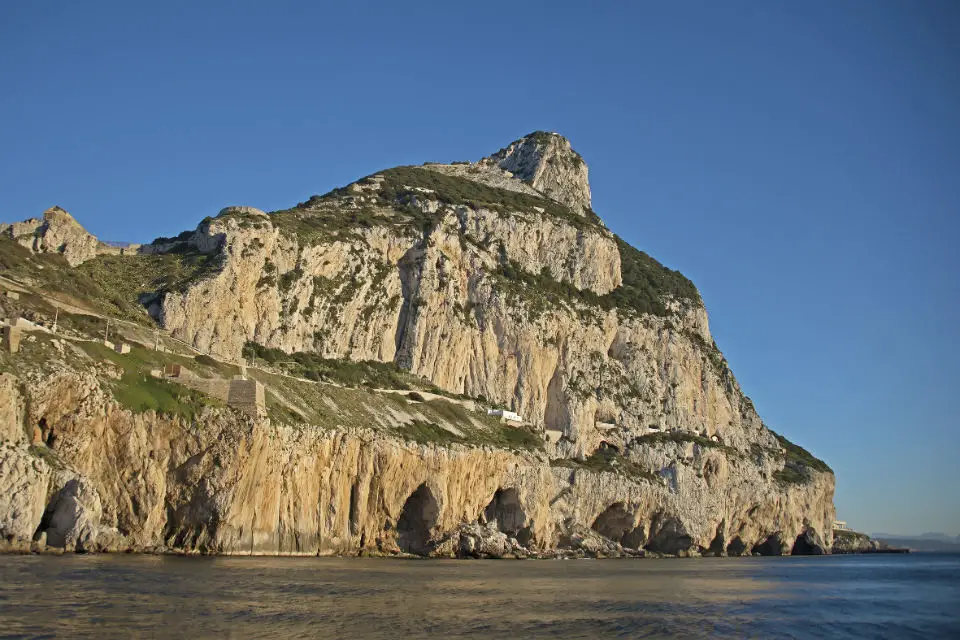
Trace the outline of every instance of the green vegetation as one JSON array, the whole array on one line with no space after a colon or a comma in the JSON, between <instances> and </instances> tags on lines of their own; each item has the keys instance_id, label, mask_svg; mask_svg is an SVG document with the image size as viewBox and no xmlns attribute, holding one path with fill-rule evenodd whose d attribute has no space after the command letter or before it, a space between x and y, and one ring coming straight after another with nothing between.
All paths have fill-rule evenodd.
<instances>
[{"instance_id":1,"label":"green vegetation","mask_svg":"<svg viewBox=\"0 0 960 640\"><path fill-rule=\"evenodd\" d=\"M645 434L634 439L634 443L652 445L667 443L673 443L682 444L693 443L704 448L710 448L722 450L726 454L734 455L738 454L737 450L721 443L700 435L694 433L679 431L673 432L661 432Z\"/></svg>"},{"instance_id":2,"label":"green vegetation","mask_svg":"<svg viewBox=\"0 0 960 640\"><path fill-rule=\"evenodd\" d=\"M7 277L40 287L46 292L63 294L79 300L97 312L119 316L143 323L149 322L142 304L153 298L154 292L183 291L193 283L220 268L219 257L182 249L178 252L155 255L101 255L76 267L70 267L62 256L55 254L33 254L10 239L0 237L0 267Z\"/></svg>"},{"instance_id":3,"label":"green vegetation","mask_svg":"<svg viewBox=\"0 0 960 640\"><path fill-rule=\"evenodd\" d=\"M568 459L551 460L551 466L578 469L584 469L596 472L616 473L632 479L645 481L656 484L661 482L660 476L640 466L611 447L599 448L583 461Z\"/></svg>"},{"instance_id":4,"label":"green vegetation","mask_svg":"<svg viewBox=\"0 0 960 640\"><path fill-rule=\"evenodd\" d=\"M500 212L533 212L535 208L543 209L545 213L563 220L577 228L597 228L598 221L579 215L560 203L541 197L489 186L458 176L444 174L421 167L403 166L380 172L383 178L380 188L380 197L388 204L407 201L418 194L412 187L429 189L433 191L428 197L449 205L465 205L474 208L485 208Z\"/></svg>"},{"instance_id":5,"label":"green vegetation","mask_svg":"<svg viewBox=\"0 0 960 640\"><path fill-rule=\"evenodd\" d=\"M215 367L219 365L218 361L211 357L203 354L194 356L195 361L199 364L204 366Z\"/></svg>"},{"instance_id":6,"label":"green vegetation","mask_svg":"<svg viewBox=\"0 0 960 640\"><path fill-rule=\"evenodd\" d=\"M870 536L866 534L854 531L838 529L834 529L833 532L834 542L841 541L852 543L856 543L861 541L870 540Z\"/></svg>"},{"instance_id":7,"label":"green vegetation","mask_svg":"<svg viewBox=\"0 0 960 640\"><path fill-rule=\"evenodd\" d=\"M439 444L447 444L458 443L463 440L455 434L445 429L434 423L419 420L415 420L407 424L397 427L396 432L402 438L422 444L434 443Z\"/></svg>"},{"instance_id":8,"label":"green vegetation","mask_svg":"<svg viewBox=\"0 0 960 640\"><path fill-rule=\"evenodd\" d=\"M524 270L515 262L506 259L505 253L501 247L499 268L495 274L509 283L517 283L527 303L537 315L549 305L557 306L566 301L573 301L607 310L616 309L665 317L670 315L664 301L671 298L695 304L702 304L699 294L693 283L679 272L665 267L647 254L632 247L620 238L616 237L621 259L622 285L607 294L601 295L589 290L579 290L568 282L556 281L545 268L537 275Z\"/></svg>"},{"instance_id":9,"label":"green vegetation","mask_svg":"<svg viewBox=\"0 0 960 640\"><path fill-rule=\"evenodd\" d=\"M486 416L472 415L463 408L443 400L435 400L425 403L428 409L454 426L462 435L457 434L445 429L435 422L416 419L409 423L396 427L395 431L400 437L420 443L453 444L461 444L469 446L489 446L514 450L542 450L544 445L540 437L525 427L513 427L502 424L496 420L489 420ZM485 428L477 428L473 423L478 420Z\"/></svg>"},{"instance_id":10,"label":"green vegetation","mask_svg":"<svg viewBox=\"0 0 960 640\"><path fill-rule=\"evenodd\" d=\"M374 361L356 361L337 359L327 359L311 353L299 352L289 354L278 349L265 347L253 342L247 342L243 350L243 358L261 360L280 369L289 374L315 381L331 382L354 388L361 387L392 389L409 389L413 386L433 392L444 393L426 381L401 369L394 364Z\"/></svg>"},{"instance_id":11,"label":"green vegetation","mask_svg":"<svg viewBox=\"0 0 960 640\"><path fill-rule=\"evenodd\" d=\"M679 272L666 267L644 252L636 249L615 235L621 258L622 285L608 295L611 305L621 309L630 309L640 313L648 313L661 316L667 316L664 299L670 298L702 305L701 298L694 284Z\"/></svg>"},{"instance_id":12,"label":"green vegetation","mask_svg":"<svg viewBox=\"0 0 960 640\"><path fill-rule=\"evenodd\" d=\"M236 372L236 368L213 361L212 372L195 366L205 364L191 358L156 352L134 345L130 353L121 355L99 343L79 342L79 346L94 360L109 362L123 370L119 380L111 379L106 383L117 401L126 408L136 412L155 411L161 414L180 417L192 421L206 406L222 407L223 403L216 399L169 381L155 378L149 375L150 369L161 368L168 362L177 362L200 374L205 373L226 376Z\"/></svg>"},{"instance_id":13,"label":"green vegetation","mask_svg":"<svg viewBox=\"0 0 960 640\"><path fill-rule=\"evenodd\" d=\"M330 429L361 425L421 443L460 444L467 446L488 446L518 450L542 450L543 443L539 436L526 428L505 425L495 418L443 398L412 402L404 394L375 392L368 389L317 384L251 368L247 374L267 386L266 402L269 417L279 423Z\"/></svg>"},{"instance_id":14,"label":"green vegetation","mask_svg":"<svg viewBox=\"0 0 960 640\"><path fill-rule=\"evenodd\" d=\"M804 466L820 472L833 473L832 469L823 461L819 459L802 447L793 443L783 436L768 428L771 432L786 451L786 459L787 463L799 466Z\"/></svg>"},{"instance_id":15,"label":"green vegetation","mask_svg":"<svg viewBox=\"0 0 960 640\"><path fill-rule=\"evenodd\" d=\"M774 473L774 478L782 484L794 484L807 482L810 478L810 470L827 473L833 473L831 468L823 461L817 458L805 449L793 443L768 427L770 431L785 450L784 468Z\"/></svg>"}]
</instances>

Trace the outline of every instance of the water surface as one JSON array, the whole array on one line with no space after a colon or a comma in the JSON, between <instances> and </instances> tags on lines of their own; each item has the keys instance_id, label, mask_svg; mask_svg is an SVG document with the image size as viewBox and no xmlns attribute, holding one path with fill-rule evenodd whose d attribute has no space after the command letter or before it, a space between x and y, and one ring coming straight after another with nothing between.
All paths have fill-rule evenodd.
<instances>
[{"instance_id":1,"label":"water surface","mask_svg":"<svg viewBox=\"0 0 960 640\"><path fill-rule=\"evenodd\" d=\"M191 558L123 555L0 556L0 637L144 637L377 638L538 637L559 638L708 636L718 638L960 638L960 555L913 554L909 555L705 559L535 561L482 561L290 558Z\"/></svg>"}]
</instances>

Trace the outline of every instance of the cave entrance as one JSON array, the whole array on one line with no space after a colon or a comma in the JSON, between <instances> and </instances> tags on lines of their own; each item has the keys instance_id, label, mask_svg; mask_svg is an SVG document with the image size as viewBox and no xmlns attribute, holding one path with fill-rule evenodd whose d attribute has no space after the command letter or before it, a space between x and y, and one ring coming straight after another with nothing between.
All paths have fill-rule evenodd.
<instances>
[{"instance_id":1,"label":"cave entrance","mask_svg":"<svg viewBox=\"0 0 960 640\"><path fill-rule=\"evenodd\" d=\"M661 517L656 518L656 526L652 526L650 539L645 548L654 552L672 555L678 555L682 552L688 551L693 545L693 540L680 520L674 517L663 518Z\"/></svg>"},{"instance_id":2,"label":"cave entrance","mask_svg":"<svg viewBox=\"0 0 960 640\"><path fill-rule=\"evenodd\" d=\"M719 557L725 554L725 544L724 525L722 522L717 529L714 537L705 553L706 555L710 555L715 557Z\"/></svg>"},{"instance_id":3,"label":"cave entrance","mask_svg":"<svg viewBox=\"0 0 960 640\"><path fill-rule=\"evenodd\" d=\"M431 536L432 530L436 525L439 513L439 506L432 492L425 484L421 484L408 498L403 507L397 526L397 539L400 549L404 552L419 555L428 555L431 549Z\"/></svg>"},{"instance_id":4,"label":"cave entrance","mask_svg":"<svg viewBox=\"0 0 960 640\"><path fill-rule=\"evenodd\" d=\"M744 555L747 549L746 545L739 536L736 537L727 545L726 550L728 556L733 556L735 557Z\"/></svg>"},{"instance_id":5,"label":"cave entrance","mask_svg":"<svg viewBox=\"0 0 960 640\"><path fill-rule=\"evenodd\" d=\"M762 542L755 545L754 546L751 551L752 554L758 554L762 556L777 556L782 555L782 548L779 537L779 534L775 533L769 536Z\"/></svg>"},{"instance_id":6,"label":"cave entrance","mask_svg":"<svg viewBox=\"0 0 960 640\"><path fill-rule=\"evenodd\" d=\"M629 512L622 503L615 503L599 514L592 525L592 529L601 535L609 539L620 543L623 547L639 549L645 540L645 534L642 527L635 525L635 515Z\"/></svg>"},{"instance_id":7,"label":"cave entrance","mask_svg":"<svg viewBox=\"0 0 960 640\"><path fill-rule=\"evenodd\" d=\"M521 544L526 544L531 538L530 528L526 526L527 517L520 501L518 492L515 488L497 489L492 499L484 511L485 522L496 522L497 529L509 536L516 538Z\"/></svg>"},{"instance_id":8,"label":"cave entrance","mask_svg":"<svg viewBox=\"0 0 960 640\"><path fill-rule=\"evenodd\" d=\"M819 548L809 542L807 534L808 532L804 530L796 539L791 551L791 555L819 555L821 552Z\"/></svg>"}]
</instances>

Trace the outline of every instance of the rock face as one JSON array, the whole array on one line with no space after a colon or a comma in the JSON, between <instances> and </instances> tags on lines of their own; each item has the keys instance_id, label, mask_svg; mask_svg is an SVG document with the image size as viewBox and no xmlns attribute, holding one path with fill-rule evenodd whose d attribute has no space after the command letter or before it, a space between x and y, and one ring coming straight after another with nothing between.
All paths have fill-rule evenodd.
<instances>
[{"instance_id":1,"label":"rock face","mask_svg":"<svg viewBox=\"0 0 960 640\"><path fill-rule=\"evenodd\" d=\"M512 143L484 161L511 173L548 197L567 206L572 210L582 214L591 208L591 195L589 186L587 165L565 137L555 133L535 132Z\"/></svg>"},{"instance_id":2,"label":"rock face","mask_svg":"<svg viewBox=\"0 0 960 640\"><path fill-rule=\"evenodd\" d=\"M137 414L118 406L95 373L61 366L59 374L33 375L18 382L25 394L12 399L29 423L41 423L52 447L40 445L28 450L25 433L0 445L0 525L9 548L25 549L40 539L49 547L71 550L157 550L236 554L410 554L496 557L554 552L608 556L636 554L640 551L686 555L709 554L790 553L797 538L817 541L832 517L833 474L813 474L811 482L786 489L746 471L751 463L733 454L730 473L708 490L707 480L698 477L699 466L672 462L671 469L682 469L670 483L638 480L619 473L557 466L542 452L412 443L360 428L327 430L285 426L251 419L227 409L209 410L192 422L148 412Z\"/></svg>"},{"instance_id":3,"label":"rock face","mask_svg":"<svg viewBox=\"0 0 960 640\"><path fill-rule=\"evenodd\" d=\"M96 237L90 234L65 210L55 206L44 212L42 219L31 219L18 223L0 225L0 234L5 234L35 253L57 253L62 254L70 266L76 266L96 256L99 243Z\"/></svg>"},{"instance_id":4,"label":"rock face","mask_svg":"<svg viewBox=\"0 0 960 640\"><path fill-rule=\"evenodd\" d=\"M536 435L553 434L546 445L471 444L455 422L425 438L407 440L396 427L413 424L380 396L358 389L336 400L317 386L298 389L321 408L312 415L348 415L344 403L368 408L364 418L319 424L281 390L268 388L267 400L295 410L251 418L211 407L196 415L158 415L116 391L119 377L87 357L46 356L1 354L0 399L0 530L17 549L36 543L77 550L165 548L192 552L321 554L380 553L491 556L563 553L594 555L738 555L824 552L832 545L834 477L827 466L766 428L711 337L706 311L693 283L612 235L592 213L586 166L562 136L535 132L478 163L393 168L271 215L249 207L228 207L190 232L121 255L134 268L142 262L163 288L137 298L169 335L223 361L238 361L250 344L303 357L377 362L407 371L446 392L519 413ZM61 252L72 264L89 259L92 238L64 212L51 210L45 218L2 230L22 244L29 229L31 250ZM160 279L151 271L172 263L180 270Z\"/></svg>"}]
</instances>

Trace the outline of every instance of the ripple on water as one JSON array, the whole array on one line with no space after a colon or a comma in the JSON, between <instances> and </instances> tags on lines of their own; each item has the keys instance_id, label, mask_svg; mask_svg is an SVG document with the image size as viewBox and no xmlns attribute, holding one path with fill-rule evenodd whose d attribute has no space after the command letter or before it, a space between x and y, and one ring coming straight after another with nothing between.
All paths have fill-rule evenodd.
<instances>
[{"instance_id":1,"label":"ripple on water","mask_svg":"<svg viewBox=\"0 0 960 640\"><path fill-rule=\"evenodd\" d=\"M561 638L699 636L722 638L757 637L865 638L870 637L960 637L956 603L960 602L960 556L916 556L608 561L399 561L384 559L253 558L190 558L143 556L7 556L0 561L0 633L15 636L106 637L153 636L430 638L511 636Z\"/></svg>"}]
</instances>

